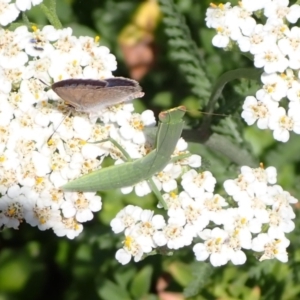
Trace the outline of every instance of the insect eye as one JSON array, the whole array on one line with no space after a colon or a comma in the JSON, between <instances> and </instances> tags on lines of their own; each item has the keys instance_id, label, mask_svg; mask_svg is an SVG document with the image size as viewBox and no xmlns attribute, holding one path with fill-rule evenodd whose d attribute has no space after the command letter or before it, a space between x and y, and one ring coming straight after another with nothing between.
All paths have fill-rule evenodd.
<instances>
[{"instance_id":1,"label":"insect eye","mask_svg":"<svg viewBox=\"0 0 300 300\"><path fill-rule=\"evenodd\" d=\"M65 106L69 107L70 108L75 108L74 105L71 104L67 102L64 102Z\"/></svg>"}]
</instances>

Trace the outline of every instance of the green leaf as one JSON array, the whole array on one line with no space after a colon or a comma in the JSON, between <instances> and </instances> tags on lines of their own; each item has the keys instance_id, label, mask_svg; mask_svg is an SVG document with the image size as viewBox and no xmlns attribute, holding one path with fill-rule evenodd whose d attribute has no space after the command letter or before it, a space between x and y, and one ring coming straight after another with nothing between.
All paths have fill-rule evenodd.
<instances>
[{"instance_id":1,"label":"green leaf","mask_svg":"<svg viewBox=\"0 0 300 300\"><path fill-rule=\"evenodd\" d=\"M105 279L102 286L98 288L98 294L101 298L103 300L130 300L132 299L125 289L122 288L111 281Z\"/></svg>"},{"instance_id":2,"label":"green leaf","mask_svg":"<svg viewBox=\"0 0 300 300\"><path fill-rule=\"evenodd\" d=\"M140 299L144 296L149 293L151 282L153 272L153 268L151 265L147 265L149 266L146 266L137 274L132 282L130 289L131 293L135 298Z\"/></svg>"},{"instance_id":3,"label":"green leaf","mask_svg":"<svg viewBox=\"0 0 300 300\"><path fill-rule=\"evenodd\" d=\"M123 266L115 273L115 277L114 275L116 281L122 288L127 289L127 286L128 284L136 274L136 272L135 268L124 268Z\"/></svg>"},{"instance_id":4,"label":"green leaf","mask_svg":"<svg viewBox=\"0 0 300 300\"><path fill-rule=\"evenodd\" d=\"M209 263L199 262L194 262L191 267L192 269L192 273L194 277L194 279L190 281L188 285L184 290L184 295L187 297L195 296L195 295L199 294L200 290L205 286L210 279L210 277L213 273L213 268Z\"/></svg>"},{"instance_id":5,"label":"green leaf","mask_svg":"<svg viewBox=\"0 0 300 300\"><path fill-rule=\"evenodd\" d=\"M174 262L170 265L169 266L167 270L170 274L171 273L175 280L182 286L187 286L188 284L193 278L191 271L190 265L180 262L176 261L178 262Z\"/></svg>"}]
</instances>

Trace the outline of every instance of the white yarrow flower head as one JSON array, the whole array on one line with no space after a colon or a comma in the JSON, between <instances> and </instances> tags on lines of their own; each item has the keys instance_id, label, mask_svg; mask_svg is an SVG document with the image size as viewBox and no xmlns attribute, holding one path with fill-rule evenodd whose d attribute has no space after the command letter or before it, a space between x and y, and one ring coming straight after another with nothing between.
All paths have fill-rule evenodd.
<instances>
[{"instance_id":1,"label":"white yarrow flower head","mask_svg":"<svg viewBox=\"0 0 300 300\"><path fill-rule=\"evenodd\" d=\"M230 209L226 211L226 217L224 217L224 229L231 232L238 231L243 237L260 234L253 239L253 245L252 249L255 251L263 251L258 249L263 242L267 243L271 240L275 240L294 230L295 225L292 219L296 218L291 205L298 201L279 186L275 184L277 180L277 170L273 167L269 167L265 169L261 163L260 168L254 169L244 166L241 169L242 176L239 176L240 180L229 180L225 181L224 186L228 194L232 196L236 200L239 207L238 209ZM278 258L282 261L287 260L286 250L287 244L281 253L282 257ZM275 253L264 254L263 259L268 259L276 257ZM277 242L271 242L274 244L268 244L268 247L276 247L267 251L277 251ZM264 224L264 231L267 230L268 234L262 233L262 224ZM244 245L243 248L249 249L249 247ZM240 186L245 188L241 191ZM261 240L266 239L267 241Z\"/></svg>"},{"instance_id":2,"label":"white yarrow flower head","mask_svg":"<svg viewBox=\"0 0 300 300\"><path fill-rule=\"evenodd\" d=\"M300 108L298 96L299 84L296 80L300 73L299 44L300 28L294 25L300 17L300 6L297 4L289 6L289 1L254 0L256 1L243 0L236 7L229 4L212 5L207 9L206 20L208 27L216 29L217 33L212 40L212 44L217 47L229 49L237 45L241 51L253 57L254 67L265 70L261 77L262 87L256 93L256 97L248 96L245 100L243 108L242 117L249 126L257 122L258 129L272 129L275 141L288 142L290 135L290 131L300 135L299 118L295 112ZM286 105L282 106L282 101L292 101L288 103L290 110L286 112ZM266 18L259 18L262 12ZM253 12L258 12L253 19ZM240 32L236 33L238 28Z\"/></svg>"},{"instance_id":3,"label":"white yarrow flower head","mask_svg":"<svg viewBox=\"0 0 300 300\"><path fill-rule=\"evenodd\" d=\"M84 78L83 71L92 61L93 54L97 53L102 63L101 69L94 68L93 78L100 79L112 76L112 71L116 69L116 60L107 47L102 46L95 40L73 36L71 28L56 30L52 25L39 29L35 25L30 32L24 25L12 32L1 28L0 76L2 80L0 118L1 133L0 154L0 189L2 204L0 211L0 223L8 227L17 228L22 220L42 230L51 229L59 236L75 237L83 231L82 223L92 219L94 213L101 209L101 197L91 193L63 192L59 188L69 181L99 168L105 156L112 155L107 143L90 144L89 142L104 139L121 129L116 120L124 123L133 110L132 105L127 104L117 111L121 111L115 119L111 116L106 119L106 123L101 125L87 114L69 110L54 92L49 89L40 79L50 84L58 80L70 78ZM142 127L155 125L155 120L151 111L141 114L140 123ZM19 9L26 10L42 1L16 1ZM140 144L144 141L136 136L145 139L143 130L139 129L142 134L133 135ZM137 147L134 142L122 140L128 144L127 149Z\"/></svg>"}]
</instances>

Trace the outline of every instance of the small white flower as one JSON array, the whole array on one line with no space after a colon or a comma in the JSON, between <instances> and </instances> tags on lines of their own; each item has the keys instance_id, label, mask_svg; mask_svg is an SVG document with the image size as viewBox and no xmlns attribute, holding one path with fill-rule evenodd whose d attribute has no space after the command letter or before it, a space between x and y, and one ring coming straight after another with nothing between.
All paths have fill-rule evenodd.
<instances>
[{"instance_id":1,"label":"small white flower","mask_svg":"<svg viewBox=\"0 0 300 300\"><path fill-rule=\"evenodd\" d=\"M6 26L15 20L18 16L20 12L17 7L15 3L11 3L10 4L11 0L1 0L0 3L0 23L2 26Z\"/></svg>"},{"instance_id":2,"label":"small white flower","mask_svg":"<svg viewBox=\"0 0 300 300\"><path fill-rule=\"evenodd\" d=\"M40 193L39 197L40 197L37 201L38 205L42 205L40 204L43 203L45 204L43 205L50 206L55 209L59 209L64 202L65 201L64 197L64 193L60 190L53 188L53 186L48 186Z\"/></svg>"},{"instance_id":3,"label":"small white flower","mask_svg":"<svg viewBox=\"0 0 300 300\"><path fill-rule=\"evenodd\" d=\"M16 6L17 6L19 10L23 11L30 10L31 8L31 6L35 6L41 3L44 0L16 0Z\"/></svg>"},{"instance_id":4,"label":"small white flower","mask_svg":"<svg viewBox=\"0 0 300 300\"><path fill-rule=\"evenodd\" d=\"M2 153L0 155L0 166L7 170L12 169L16 169L19 165L20 164L20 160L18 158L18 154L15 152L7 149Z\"/></svg>"},{"instance_id":5,"label":"small white flower","mask_svg":"<svg viewBox=\"0 0 300 300\"><path fill-rule=\"evenodd\" d=\"M63 236L67 236L67 238L72 239L73 239L79 235L83 230L83 225L79 223L74 219L76 218L64 218L59 222L58 222L53 226L53 230L56 235L60 237Z\"/></svg>"},{"instance_id":6,"label":"small white flower","mask_svg":"<svg viewBox=\"0 0 300 300\"><path fill-rule=\"evenodd\" d=\"M286 23L281 19L273 18L269 18L266 20L266 24L264 25L264 29L267 33L267 39L271 39L275 42L280 39L285 37L285 36L290 30Z\"/></svg>"},{"instance_id":7,"label":"small white flower","mask_svg":"<svg viewBox=\"0 0 300 300\"><path fill-rule=\"evenodd\" d=\"M288 7L290 1L286 0L277 0L275 1L270 1L268 5L264 7L264 14L267 18L272 19L282 19L286 18L290 23L296 23L300 16L300 9L299 5L293 5L290 7Z\"/></svg>"},{"instance_id":8,"label":"small white flower","mask_svg":"<svg viewBox=\"0 0 300 300\"><path fill-rule=\"evenodd\" d=\"M50 162L50 157L42 154L42 153L35 151L33 151L32 154L32 162L35 168L36 176L43 177L50 173L51 169Z\"/></svg>"},{"instance_id":9,"label":"small white flower","mask_svg":"<svg viewBox=\"0 0 300 300\"><path fill-rule=\"evenodd\" d=\"M224 188L228 195L232 196L235 201L239 201L239 199L250 196L254 196L254 192L253 187L247 178L241 174L240 174L237 179L231 180L233 179L226 180L223 185L224 185Z\"/></svg>"},{"instance_id":10,"label":"small white flower","mask_svg":"<svg viewBox=\"0 0 300 300\"><path fill-rule=\"evenodd\" d=\"M83 140L87 140L90 137L92 129L92 124L87 120L81 117L75 116L73 119L73 128L75 132L74 137L79 138Z\"/></svg>"},{"instance_id":11,"label":"small white flower","mask_svg":"<svg viewBox=\"0 0 300 300\"><path fill-rule=\"evenodd\" d=\"M295 229L295 225L293 221L288 217L285 210L280 210L274 209L269 211L269 227L270 225L268 232L269 236L274 237L276 237L284 233L288 233L294 230Z\"/></svg>"},{"instance_id":12,"label":"small white flower","mask_svg":"<svg viewBox=\"0 0 300 300\"><path fill-rule=\"evenodd\" d=\"M287 97L290 101L289 104L289 108L297 108L300 104L300 82L298 79L297 81L293 81L292 86L287 92Z\"/></svg>"},{"instance_id":13,"label":"small white flower","mask_svg":"<svg viewBox=\"0 0 300 300\"><path fill-rule=\"evenodd\" d=\"M267 210L267 205L273 204L272 197L268 195L256 195L252 197L248 195L248 197L244 197L239 199L238 204L238 206L245 210L249 210L253 211L253 212L254 217L259 221L257 222L263 224L269 222L269 214Z\"/></svg>"},{"instance_id":14,"label":"small white flower","mask_svg":"<svg viewBox=\"0 0 300 300\"><path fill-rule=\"evenodd\" d=\"M265 6L269 4L269 0L242 0L241 3L242 7L247 10L252 12L260 10L264 8L265 8Z\"/></svg>"},{"instance_id":15,"label":"small white flower","mask_svg":"<svg viewBox=\"0 0 300 300\"><path fill-rule=\"evenodd\" d=\"M121 188L121 192L124 194L128 194L132 192L134 190L137 196L142 197L150 193L151 193L151 189L147 181L146 182L145 180L138 183L134 186Z\"/></svg>"},{"instance_id":16,"label":"small white flower","mask_svg":"<svg viewBox=\"0 0 300 300\"><path fill-rule=\"evenodd\" d=\"M13 44L12 43L8 45L0 52L0 67L7 69L22 68L28 60L28 55L23 51L22 50L17 43Z\"/></svg>"},{"instance_id":17,"label":"small white flower","mask_svg":"<svg viewBox=\"0 0 300 300\"><path fill-rule=\"evenodd\" d=\"M251 168L247 166L242 166L241 169L241 173L244 177L249 183L254 183L255 181L267 184L267 183L272 184L276 183L277 179L277 171L275 167L269 167L265 170L263 164L261 164L259 168ZM256 192L259 193L259 191Z\"/></svg>"},{"instance_id":18,"label":"small white flower","mask_svg":"<svg viewBox=\"0 0 300 300\"><path fill-rule=\"evenodd\" d=\"M298 200L292 196L288 192L283 190L281 186L277 185L273 185L271 188L270 186L268 191L270 195L274 198L274 207L272 208L278 209L284 207L291 207L288 205L293 204L294 204L298 202Z\"/></svg>"},{"instance_id":19,"label":"small white flower","mask_svg":"<svg viewBox=\"0 0 300 300\"><path fill-rule=\"evenodd\" d=\"M286 18L290 23L295 24L298 20L300 16L300 6L298 4L294 4L289 7L289 10L285 17L286 17Z\"/></svg>"},{"instance_id":20,"label":"small white flower","mask_svg":"<svg viewBox=\"0 0 300 300\"><path fill-rule=\"evenodd\" d=\"M261 228L262 224L260 223L258 219L254 218L254 211L248 207L249 208L244 208L238 207L240 208L231 208L226 210L226 218L224 215L224 229L227 231L237 231L242 235L251 236L251 233L257 233L261 232Z\"/></svg>"},{"instance_id":21,"label":"small white flower","mask_svg":"<svg viewBox=\"0 0 300 300\"><path fill-rule=\"evenodd\" d=\"M252 13L249 11L243 8L242 4L241 6L234 6L231 11L231 13L228 13L227 22L228 23L229 21L231 25L234 26L238 25L239 26L241 30L243 35L248 35L252 32L256 25L256 22L254 18L252 18Z\"/></svg>"},{"instance_id":22,"label":"small white flower","mask_svg":"<svg viewBox=\"0 0 300 300\"><path fill-rule=\"evenodd\" d=\"M140 261L143 255L143 253L142 249L135 239L135 237L133 236L127 235L124 241L124 247L116 252L116 259L123 265L127 264L131 259L133 256L134 258L135 263L136 262Z\"/></svg>"},{"instance_id":23,"label":"small white flower","mask_svg":"<svg viewBox=\"0 0 300 300\"><path fill-rule=\"evenodd\" d=\"M153 111L147 110L140 115L138 114L128 114L128 116L125 120L125 118L118 120L118 124L120 125L120 132L122 137L127 140L132 139L133 143L140 144L145 143L145 135L143 131L145 126L154 126L156 122L155 121L154 115Z\"/></svg>"},{"instance_id":24,"label":"small white flower","mask_svg":"<svg viewBox=\"0 0 300 300\"><path fill-rule=\"evenodd\" d=\"M24 214L24 218L28 224L29 223L32 226L37 226L40 230L44 230L55 227L61 220L61 218L60 211L57 209L55 210L48 206L33 205L30 209L25 210Z\"/></svg>"},{"instance_id":25,"label":"small white flower","mask_svg":"<svg viewBox=\"0 0 300 300\"><path fill-rule=\"evenodd\" d=\"M128 113L132 113L134 110L133 104L129 102L125 102L127 103L123 103L116 105L107 107L101 110L101 113L97 118L99 117L101 121L105 124L109 124L111 127L112 125L111 123L117 122L122 119L128 119Z\"/></svg>"},{"instance_id":26,"label":"small white flower","mask_svg":"<svg viewBox=\"0 0 300 300\"><path fill-rule=\"evenodd\" d=\"M11 228L18 229L19 226L24 217L24 206L27 201L25 196L18 194L20 195L13 197L15 198L11 198L6 195L5 195L1 198L0 207L1 212L0 215L0 222L1 226L5 225L7 228Z\"/></svg>"},{"instance_id":27,"label":"small white flower","mask_svg":"<svg viewBox=\"0 0 300 300\"><path fill-rule=\"evenodd\" d=\"M165 226L165 221L162 215L154 215L154 212L149 210L144 210L141 214L141 220L137 224L137 225L131 230L135 232L134 235L136 236L136 240L139 245L144 253L150 253L154 247L155 248L157 247L156 246L153 239L154 234ZM126 231L125 234L126 236ZM132 236L132 231L131 234Z\"/></svg>"},{"instance_id":28,"label":"small white flower","mask_svg":"<svg viewBox=\"0 0 300 300\"><path fill-rule=\"evenodd\" d=\"M260 259L260 261L264 261L263 260L276 258L280 261L283 262L287 262L288 260L288 255L285 249L289 246L290 242L290 241L283 236L283 235L279 237L275 238L271 237L267 234L266 233L262 233L257 236L257 237L253 239L252 246L252 250L259 252L264 252Z\"/></svg>"},{"instance_id":29,"label":"small white flower","mask_svg":"<svg viewBox=\"0 0 300 300\"><path fill-rule=\"evenodd\" d=\"M182 169L180 165L175 165L177 164L170 163L160 172L152 179L156 179L156 182L158 186L158 189L168 193L176 189L177 187L177 183L176 179L180 176Z\"/></svg>"},{"instance_id":30,"label":"small white flower","mask_svg":"<svg viewBox=\"0 0 300 300\"><path fill-rule=\"evenodd\" d=\"M114 219L110 222L110 226L111 226L114 233L119 233L123 231L127 228L131 228L132 227L139 221L141 216L142 210L139 206L128 205L118 213Z\"/></svg>"},{"instance_id":31,"label":"small white flower","mask_svg":"<svg viewBox=\"0 0 300 300\"><path fill-rule=\"evenodd\" d=\"M213 177L211 172L207 171L201 172L203 173L198 173L194 170L192 169L184 174L182 177L182 181L181 184L184 189L190 196L191 197L198 197L202 195L205 191L209 192L213 192L216 183L216 179Z\"/></svg>"},{"instance_id":32,"label":"small white flower","mask_svg":"<svg viewBox=\"0 0 300 300\"><path fill-rule=\"evenodd\" d=\"M196 203L197 202L202 203L203 207L206 210L202 213L204 214L213 222L218 225L223 224L224 222L224 212L223 207L228 206L228 204L225 200L224 198L217 194L208 193L204 193L204 195L195 198Z\"/></svg>"},{"instance_id":33,"label":"small white flower","mask_svg":"<svg viewBox=\"0 0 300 300\"><path fill-rule=\"evenodd\" d=\"M179 222L173 222L169 220L167 225L161 230L163 231L158 231L154 234L153 238L155 242L159 247L167 245L166 246L170 249L178 249L191 244L192 242L193 237L193 233L189 232L187 229L183 228L181 223L184 222L184 218L180 220L176 220ZM175 221L174 219L173 217L173 221Z\"/></svg>"},{"instance_id":34,"label":"small white flower","mask_svg":"<svg viewBox=\"0 0 300 300\"><path fill-rule=\"evenodd\" d=\"M234 232L229 232L227 242L226 240L228 253L229 260L235 265L241 265L245 263L247 258L245 254L242 250L242 248L249 249L251 248L251 234L250 236L246 236L238 231L232 231Z\"/></svg>"},{"instance_id":35,"label":"small white flower","mask_svg":"<svg viewBox=\"0 0 300 300\"><path fill-rule=\"evenodd\" d=\"M250 32L245 36L244 35L240 37L237 41L239 47L242 52L251 52L249 53L254 54L261 53L262 52L265 46L265 39L267 34L264 30L264 28L262 24L256 24L252 31Z\"/></svg>"},{"instance_id":36,"label":"small white flower","mask_svg":"<svg viewBox=\"0 0 300 300\"><path fill-rule=\"evenodd\" d=\"M131 254L124 249L119 249L116 253L115 257L117 261L123 265L128 264L130 262L131 258Z\"/></svg>"},{"instance_id":37,"label":"small white flower","mask_svg":"<svg viewBox=\"0 0 300 300\"><path fill-rule=\"evenodd\" d=\"M232 10L231 9L231 5L229 2L225 4L220 3L219 5L216 5L212 3L210 4L210 8L207 9L206 14L206 19L205 17L206 24L208 28L216 28L224 24L228 11Z\"/></svg>"},{"instance_id":38,"label":"small white flower","mask_svg":"<svg viewBox=\"0 0 300 300\"><path fill-rule=\"evenodd\" d=\"M228 237L228 233L221 229L216 227L212 230L208 229L203 230L199 235L204 241L204 243L198 243L194 245L193 250L197 261L203 261L210 257L210 263L215 267L224 265L228 262L229 258L228 248L226 244L226 240Z\"/></svg>"},{"instance_id":39,"label":"small white flower","mask_svg":"<svg viewBox=\"0 0 300 300\"><path fill-rule=\"evenodd\" d=\"M216 47L221 48L225 48L230 45L229 44L231 40L235 41L239 39L241 37L241 33L239 28L236 26L229 27L224 25L222 26L221 26L216 29L217 33L212 40L212 44Z\"/></svg>"},{"instance_id":40,"label":"small white flower","mask_svg":"<svg viewBox=\"0 0 300 300\"><path fill-rule=\"evenodd\" d=\"M263 67L265 72L269 74L271 73L280 72L284 72L289 65L289 61L288 60L282 53L278 47L275 43L271 44L266 44L262 52L254 55L254 63L255 67L259 68Z\"/></svg>"},{"instance_id":41,"label":"small white flower","mask_svg":"<svg viewBox=\"0 0 300 300\"><path fill-rule=\"evenodd\" d=\"M300 44L299 46L300 40L300 28L298 27L292 27L290 31L286 32L286 33L285 37L284 37L278 41L278 46L282 53L289 56L290 64L290 68L295 69L299 69L299 60L297 60L298 62L295 66L295 60L296 59L292 59L292 57L296 58L298 54L300 49Z\"/></svg>"},{"instance_id":42,"label":"small white flower","mask_svg":"<svg viewBox=\"0 0 300 300\"><path fill-rule=\"evenodd\" d=\"M174 192L169 192L171 193L166 193L162 195L162 197L164 200L166 204L168 210L172 209L176 210L177 209L181 209L182 198L189 197L185 192L181 192L178 196L178 194ZM157 206L158 208L162 208L161 204L159 202Z\"/></svg>"},{"instance_id":43,"label":"small white flower","mask_svg":"<svg viewBox=\"0 0 300 300\"><path fill-rule=\"evenodd\" d=\"M278 107L278 103L274 101L266 101L266 103L259 101L254 97L252 96L247 96L243 105L243 111L241 115L242 117L249 126L254 124L257 120L257 127L261 129L267 129L268 127L269 119L272 114L273 110Z\"/></svg>"},{"instance_id":44,"label":"small white flower","mask_svg":"<svg viewBox=\"0 0 300 300\"><path fill-rule=\"evenodd\" d=\"M263 84L263 88L257 91L256 94L257 99L267 104L270 101L279 101L283 98L286 97L288 88L287 83L282 77L275 73L263 73L261 76L261 80Z\"/></svg>"},{"instance_id":45,"label":"small white flower","mask_svg":"<svg viewBox=\"0 0 300 300\"><path fill-rule=\"evenodd\" d=\"M288 114L287 116L284 107L280 107L275 111L274 111L271 118L270 117L269 126L270 130L274 130L273 134L274 138L275 139L282 142L287 142L289 139L290 135L289 131L293 131L298 134L300 134L300 120L298 114L293 110L289 109Z\"/></svg>"},{"instance_id":46,"label":"small white flower","mask_svg":"<svg viewBox=\"0 0 300 300\"><path fill-rule=\"evenodd\" d=\"M197 232L199 232L203 230L209 223L210 219L205 206L199 199L195 200L192 199L188 197L184 197L182 200L182 208L185 216L186 222L185 228L189 230L192 234L194 231L194 237L196 236Z\"/></svg>"},{"instance_id":47,"label":"small white flower","mask_svg":"<svg viewBox=\"0 0 300 300\"><path fill-rule=\"evenodd\" d=\"M92 220L93 216L92 212L96 212L100 210L102 205L100 196L95 195L95 193L66 193L65 197L66 201L62 203L61 208L63 214L65 218L75 217L78 222L84 222Z\"/></svg>"},{"instance_id":48,"label":"small white flower","mask_svg":"<svg viewBox=\"0 0 300 300\"><path fill-rule=\"evenodd\" d=\"M86 56L83 56L82 60L81 59L81 64L84 65L88 62L88 66L84 67L83 72L84 78L88 78L99 79L108 78L112 77L112 71L115 71L117 67L116 57L112 54L111 54L109 49L108 48L104 46L99 46L101 47L93 47L88 60ZM84 57L85 59L84 61L83 59Z\"/></svg>"}]
</instances>

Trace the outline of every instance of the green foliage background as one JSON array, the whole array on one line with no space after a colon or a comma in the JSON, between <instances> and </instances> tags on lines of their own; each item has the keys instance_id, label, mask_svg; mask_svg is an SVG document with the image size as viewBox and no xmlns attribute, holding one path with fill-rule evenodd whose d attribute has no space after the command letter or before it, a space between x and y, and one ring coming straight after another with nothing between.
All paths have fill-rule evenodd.
<instances>
[{"instance_id":1,"label":"green foliage background","mask_svg":"<svg viewBox=\"0 0 300 300\"><path fill-rule=\"evenodd\" d=\"M191 248L179 251L172 256L152 256L139 263L133 263L123 266L116 262L114 255L121 242L110 230L109 223L115 214L125 205L131 203L147 208L154 209L156 205L155 198L151 195L141 199L132 194L124 196L118 190L100 194L103 198L103 209L95 217L93 221L85 224L83 233L74 241L57 237L50 231L43 232L24 224L18 231L4 230L0 237L0 300L21 299L64 299L68 300L87 299L121 300L128 299L157 299L156 282L162 276L167 277L169 284L167 290L183 294L181 298L201 299L300 299L300 280L299 220L296 218L296 230L287 237L292 241L289 250L289 262L285 265L274 260L260 262L249 252L246 265L236 267L230 264L220 268L212 268L209 264L195 262ZM157 113L163 109L185 104L188 108L206 110L213 84L222 73L233 69L252 66L251 61L237 52L227 52L215 48L210 44L215 31L205 28L205 10L209 5L210 0L178 0L174 3L169 0L161 0L160 4L165 16L155 33L155 41L157 58L154 66L141 81L146 96L136 104L137 110L152 109ZM232 117L205 117L192 111L187 120L187 124L208 135L211 129L225 138L224 143L219 145L221 153L208 148L206 142L192 144L193 150L201 154L204 162L204 168L211 170L218 180L220 194L223 180L237 177L238 166L225 156L227 150L244 149L241 159L257 162L262 162L267 166L274 165L278 171L279 184L297 198L300 199L299 174L299 136L293 135L289 142L284 144L273 141L271 132L246 127L239 117L243 100L247 95L253 95L257 87L257 82L246 80L236 80L226 85L215 112L230 113ZM108 46L117 57L118 69L114 75L129 77L117 40L122 29L128 24L141 1L93 0L58 0L57 5L57 13L64 27L72 27L75 35L101 36L101 43ZM27 15L30 21L40 25L47 24L47 20L39 8L35 7ZM194 130L191 140L198 140Z\"/></svg>"}]
</instances>

